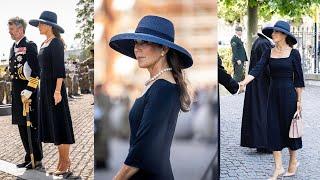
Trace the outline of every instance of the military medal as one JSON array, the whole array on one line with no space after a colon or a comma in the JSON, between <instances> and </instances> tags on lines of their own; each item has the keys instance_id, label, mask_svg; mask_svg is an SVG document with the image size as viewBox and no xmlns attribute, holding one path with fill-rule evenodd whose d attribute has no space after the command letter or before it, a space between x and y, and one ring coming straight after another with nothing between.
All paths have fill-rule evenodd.
<instances>
[{"instance_id":1,"label":"military medal","mask_svg":"<svg viewBox=\"0 0 320 180\"><path fill-rule=\"evenodd\" d=\"M22 61L22 56L18 55L20 56L17 56L17 61L20 62Z\"/></svg>"}]
</instances>

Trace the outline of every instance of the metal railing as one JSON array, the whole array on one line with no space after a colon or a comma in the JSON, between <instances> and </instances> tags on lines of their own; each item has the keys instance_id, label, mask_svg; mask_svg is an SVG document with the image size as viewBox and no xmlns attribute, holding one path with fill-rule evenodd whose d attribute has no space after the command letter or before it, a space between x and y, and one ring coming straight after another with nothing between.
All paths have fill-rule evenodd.
<instances>
[{"instance_id":1,"label":"metal railing","mask_svg":"<svg viewBox=\"0 0 320 180\"><path fill-rule=\"evenodd\" d=\"M296 37L298 42L296 47L299 51L301 55L302 65L303 70L305 74L320 74L319 65L319 40L317 36L317 32L315 26L313 27L306 27L300 26L302 27L293 27L292 30L292 34Z\"/></svg>"}]
</instances>

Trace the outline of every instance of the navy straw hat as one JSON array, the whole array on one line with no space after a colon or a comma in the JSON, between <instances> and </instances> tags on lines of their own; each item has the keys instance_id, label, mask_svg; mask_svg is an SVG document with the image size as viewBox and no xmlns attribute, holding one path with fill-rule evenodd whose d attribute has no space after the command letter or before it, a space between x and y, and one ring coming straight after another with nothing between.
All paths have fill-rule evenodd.
<instances>
[{"instance_id":1,"label":"navy straw hat","mask_svg":"<svg viewBox=\"0 0 320 180\"><path fill-rule=\"evenodd\" d=\"M287 35L287 37L289 37L295 45L297 42L297 41L295 37L290 31L290 27L289 23L288 23L284 21L280 20L278 21L277 21L273 27L267 27L262 30L262 33L268 37L272 39L272 36L271 36L274 30L279 31Z\"/></svg>"},{"instance_id":2,"label":"navy straw hat","mask_svg":"<svg viewBox=\"0 0 320 180\"><path fill-rule=\"evenodd\" d=\"M125 33L116 35L112 37L109 43L110 47L120 53L130 57L136 59L134 52L134 44L135 46L134 40L141 40L150 42L165 46L173 50L177 53L179 57L179 61L181 61L182 68L187 68L192 66L193 62L192 58L190 54L187 50L180 46L174 43L174 39L175 33L173 24L170 20L157 16L149 15L142 18L139 23L134 33Z\"/></svg>"},{"instance_id":3,"label":"navy straw hat","mask_svg":"<svg viewBox=\"0 0 320 180\"><path fill-rule=\"evenodd\" d=\"M61 32L59 33L64 33L64 29L60 26L57 23L57 17L56 13L49 11L43 11L40 16L39 19L33 19L29 21L29 24L33 26L38 27L39 23L43 23L51 26L59 30Z\"/></svg>"}]
</instances>

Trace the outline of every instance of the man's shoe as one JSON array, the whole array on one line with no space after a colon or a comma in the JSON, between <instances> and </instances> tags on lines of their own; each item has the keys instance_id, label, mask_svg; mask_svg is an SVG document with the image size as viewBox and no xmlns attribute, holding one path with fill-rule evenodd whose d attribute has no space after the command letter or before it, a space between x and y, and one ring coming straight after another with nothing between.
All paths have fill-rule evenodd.
<instances>
[{"instance_id":1,"label":"man's shoe","mask_svg":"<svg viewBox=\"0 0 320 180\"><path fill-rule=\"evenodd\" d=\"M27 164L28 166L28 164L32 162L25 162L23 163L17 164L16 167L19 168L25 168Z\"/></svg>"},{"instance_id":2,"label":"man's shoe","mask_svg":"<svg viewBox=\"0 0 320 180\"><path fill-rule=\"evenodd\" d=\"M42 166L42 162L40 161L35 161L35 169L36 169L44 167ZM27 169L32 169L32 163L30 162L24 167Z\"/></svg>"}]
</instances>

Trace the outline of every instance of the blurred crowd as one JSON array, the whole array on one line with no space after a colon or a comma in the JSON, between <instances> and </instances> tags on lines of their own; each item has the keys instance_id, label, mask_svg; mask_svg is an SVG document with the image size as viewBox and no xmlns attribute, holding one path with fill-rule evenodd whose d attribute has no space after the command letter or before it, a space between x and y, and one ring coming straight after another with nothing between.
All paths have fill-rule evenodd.
<instances>
[{"instance_id":1,"label":"blurred crowd","mask_svg":"<svg viewBox=\"0 0 320 180\"><path fill-rule=\"evenodd\" d=\"M108 161L110 154L110 145L109 145L111 138L123 139L124 140L129 140L130 133L129 122L129 112L134 101L129 92L134 91L132 86L126 86L126 90L122 91L121 95L114 96L110 91L110 89L107 84L99 84L95 86L95 96L94 121L95 155L95 165L97 169L108 168ZM218 126L217 105L217 90L212 86L205 86L194 90L194 102L190 111L186 113L180 112L177 123L174 138L177 140L186 140L199 141L203 143L217 143L217 134L216 130Z\"/></svg>"},{"instance_id":2,"label":"blurred crowd","mask_svg":"<svg viewBox=\"0 0 320 180\"><path fill-rule=\"evenodd\" d=\"M79 96L81 92L81 94L85 94L94 93L94 60L93 56L89 58L81 62L78 62L80 61L76 59L72 61L69 61L71 60L65 62L66 72L65 84L68 92L68 96L69 98L73 98L73 96ZM91 52L92 54L93 55L93 52Z\"/></svg>"}]
</instances>

